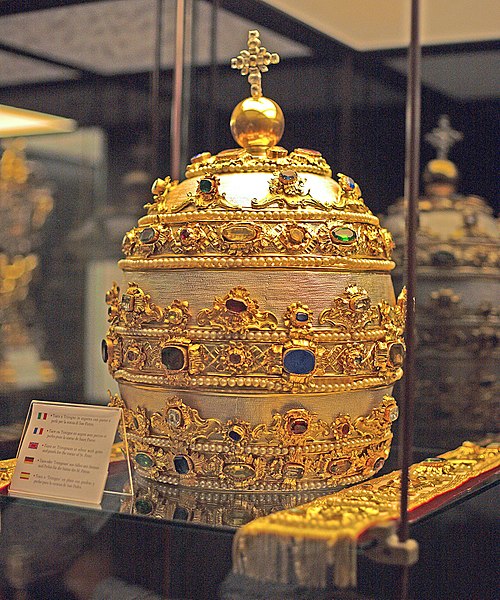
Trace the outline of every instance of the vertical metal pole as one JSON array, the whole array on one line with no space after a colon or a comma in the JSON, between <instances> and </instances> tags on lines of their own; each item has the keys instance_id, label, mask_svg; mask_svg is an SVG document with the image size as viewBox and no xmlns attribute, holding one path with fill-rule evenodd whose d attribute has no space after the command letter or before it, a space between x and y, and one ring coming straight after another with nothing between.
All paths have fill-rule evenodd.
<instances>
[{"instance_id":1,"label":"vertical metal pole","mask_svg":"<svg viewBox=\"0 0 500 600\"><path fill-rule=\"evenodd\" d=\"M406 324L406 350L404 400L402 415L402 452L400 522L399 537L403 542L409 539L408 504L409 480L409 470L412 460L413 432L413 419L415 395L415 307L416 285L416 237L418 225L420 126L421 98L421 77L420 62L421 54L419 24L419 0L411 0L411 37L408 58L408 73L406 131L405 196L407 200L406 231L407 252L406 263L406 282L408 297ZM402 591L401 598L406 600L408 593L408 567L403 572Z\"/></svg>"},{"instance_id":2,"label":"vertical metal pole","mask_svg":"<svg viewBox=\"0 0 500 600\"><path fill-rule=\"evenodd\" d=\"M158 168L162 168L159 163L161 118L160 111L160 83L161 61L162 28L163 6L163 0L157 0L156 5L156 17L155 46L154 65L151 82L151 173L153 177L163 176L163 173L158 172Z\"/></svg>"},{"instance_id":3,"label":"vertical metal pole","mask_svg":"<svg viewBox=\"0 0 500 600\"><path fill-rule=\"evenodd\" d=\"M353 104L354 90L353 86L354 76L354 59L352 51L347 51L343 58L341 66L341 81L342 81L340 93L340 136L338 163L341 167L344 173L349 173L352 161L352 154L351 150L352 144Z\"/></svg>"},{"instance_id":4,"label":"vertical metal pole","mask_svg":"<svg viewBox=\"0 0 500 600\"><path fill-rule=\"evenodd\" d=\"M210 64L209 75L208 98L208 121L207 126L209 133L208 137L209 143L208 148L213 149L217 147L217 138L216 134L217 128L217 121L216 117L218 113L217 108L218 73L217 54L217 44L218 34L217 30L219 6L219 0L212 0L210 27Z\"/></svg>"},{"instance_id":5,"label":"vertical metal pole","mask_svg":"<svg viewBox=\"0 0 500 600\"><path fill-rule=\"evenodd\" d=\"M180 181L181 175L182 126L183 79L184 71L185 20L185 0L176 0L176 7L175 53L173 79L173 89L171 111L171 129L170 133L171 151L171 159L170 170L172 179Z\"/></svg>"},{"instance_id":6,"label":"vertical metal pole","mask_svg":"<svg viewBox=\"0 0 500 600\"><path fill-rule=\"evenodd\" d=\"M183 82L181 112L181 132L180 155L180 167L182 170L190 158L187 154L189 137L190 118L193 111L191 104L191 90L192 66L196 48L194 41L195 36L193 27L196 25L194 3L195 0L185 0L184 39Z\"/></svg>"}]
</instances>

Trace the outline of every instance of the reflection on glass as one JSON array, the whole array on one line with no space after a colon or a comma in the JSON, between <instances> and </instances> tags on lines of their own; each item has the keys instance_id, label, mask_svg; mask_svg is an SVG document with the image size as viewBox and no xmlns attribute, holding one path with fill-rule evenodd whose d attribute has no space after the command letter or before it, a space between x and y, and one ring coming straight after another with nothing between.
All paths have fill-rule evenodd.
<instances>
[{"instance_id":1,"label":"reflection on glass","mask_svg":"<svg viewBox=\"0 0 500 600\"><path fill-rule=\"evenodd\" d=\"M134 497L125 499L121 505L120 512L168 520L173 520L215 526L236 528L256 518L308 502L326 493L326 492L313 491L289 493L247 492L221 492L155 483L135 474L134 481Z\"/></svg>"}]
</instances>

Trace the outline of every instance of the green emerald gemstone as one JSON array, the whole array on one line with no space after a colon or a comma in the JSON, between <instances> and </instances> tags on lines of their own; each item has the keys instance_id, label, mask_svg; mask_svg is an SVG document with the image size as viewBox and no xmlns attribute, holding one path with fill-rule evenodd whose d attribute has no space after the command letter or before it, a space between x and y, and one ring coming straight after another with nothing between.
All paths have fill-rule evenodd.
<instances>
[{"instance_id":1,"label":"green emerald gemstone","mask_svg":"<svg viewBox=\"0 0 500 600\"><path fill-rule=\"evenodd\" d=\"M151 501L146 499L138 499L135 503L135 508L137 512L137 513L146 515L151 513L153 510L153 505Z\"/></svg>"},{"instance_id":2,"label":"green emerald gemstone","mask_svg":"<svg viewBox=\"0 0 500 600\"><path fill-rule=\"evenodd\" d=\"M338 227L331 231L334 241L338 241L342 243L349 243L355 241L357 236L355 231L350 228L346 227Z\"/></svg>"},{"instance_id":3,"label":"green emerald gemstone","mask_svg":"<svg viewBox=\"0 0 500 600\"><path fill-rule=\"evenodd\" d=\"M148 454L140 452L136 454L134 458L137 464L142 467L147 468L151 468L154 464L154 459Z\"/></svg>"},{"instance_id":4,"label":"green emerald gemstone","mask_svg":"<svg viewBox=\"0 0 500 600\"><path fill-rule=\"evenodd\" d=\"M199 184L199 188L202 193L209 193L212 191L213 187L213 182L209 179L202 179Z\"/></svg>"}]
</instances>

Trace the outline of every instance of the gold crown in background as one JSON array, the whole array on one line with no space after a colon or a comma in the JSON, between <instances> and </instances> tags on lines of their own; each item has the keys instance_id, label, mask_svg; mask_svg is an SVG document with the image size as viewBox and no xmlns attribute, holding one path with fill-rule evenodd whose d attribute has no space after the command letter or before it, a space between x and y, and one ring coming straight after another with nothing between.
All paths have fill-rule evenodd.
<instances>
[{"instance_id":1,"label":"gold crown in background","mask_svg":"<svg viewBox=\"0 0 500 600\"><path fill-rule=\"evenodd\" d=\"M147 213L123 239L124 294L115 284L108 294L110 328L102 347L103 358L120 387L121 398L113 397L113 404L123 406L136 469L157 481L211 489L270 490L316 489L344 485L367 477L380 469L390 449L392 421L397 417L397 407L391 395L394 382L401 377L404 352L405 293L396 302L390 276L393 239L365 205L358 184L342 173L333 181L331 169L318 151L299 148L290 153L278 145L284 128L283 112L274 101L262 96L261 73L280 59L261 46L258 31L249 32L248 47L231 64L249 78L251 96L238 103L231 116L231 131L240 148L195 155L186 170L186 180L157 179L152 186L153 201L145 205Z\"/></svg>"}]
</instances>

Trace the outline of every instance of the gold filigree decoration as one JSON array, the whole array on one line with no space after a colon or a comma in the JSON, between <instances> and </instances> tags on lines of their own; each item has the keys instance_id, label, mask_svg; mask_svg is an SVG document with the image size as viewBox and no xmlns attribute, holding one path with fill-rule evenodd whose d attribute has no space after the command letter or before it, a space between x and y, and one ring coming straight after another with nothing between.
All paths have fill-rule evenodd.
<instances>
[{"instance_id":1,"label":"gold filigree decoration","mask_svg":"<svg viewBox=\"0 0 500 600\"><path fill-rule=\"evenodd\" d=\"M175 300L163 310L163 320L173 332L185 330L191 315L189 311L189 303L186 301Z\"/></svg>"},{"instance_id":2,"label":"gold filigree decoration","mask_svg":"<svg viewBox=\"0 0 500 600\"><path fill-rule=\"evenodd\" d=\"M109 306L108 313L108 319L112 327L119 325L130 327L140 327L144 324L165 324L174 332L183 330L186 326L190 317L188 301L175 300L165 308L161 308L152 301L150 295L146 293L135 283L130 283L126 293L119 297L120 289L114 281L113 286L106 294L106 302Z\"/></svg>"},{"instance_id":3,"label":"gold filigree decoration","mask_svg":"<svg viewBox=\"0 0 500 600\"><path fill-rule=\"evenodd\" d=\"M292 170L282 170L273 173L273 177L269 183L269 193L262 199L253 198L251 204L253 208L265 208L274 205L283 208L295 209L302 208L309 206L323 210L329 210L330 204L314 199L309 192L304 191L305 180L298 176L297 172Z\"/></svg>"},{"instance_id":4,"label":"gold filigree decoration","mask_svg":"<svg viewBox=\"0 0 500 600\"><path fill-rule=\"evenodd\" d=\"M210 240L207 234L207 228L198 223L193 223L189 224L186 224L179 228L176 233L172 238L172 251L177 254L201 252L205 252L210 244Z\"/></svg>"},{"instance_id":5,"label":"gold filigree decoration","mask_svg":"<svg viewBox=\"0 0 500 600\"><path fill-rule=\"evenodd\" d=\"M221 349L217 369L223 372L228 372L232 374L251 373L255 360L251 348L249 348L241 342L236 342L234 341L229 343L229 346Z\"/></svg>"},{"instance_id":6,"label":"gold filigree decoration","mask_svg":"<svg viewBox=\"0 0 500 600\"><path fill-rule=\"evenodd\" d=\"M209 326L231 332L237 332L249 330L276 329L278 321L275 315L269 311L260 312L258 304L256 300L250 297L249 293L245 288L240 286L232 289L225 297L216 297L212 309L204 309L198 314L197 321L200 326Z\"/></svg>"},{"instance_id":7,"label":"gold filigree decoration","mask_svg":"<svg viewBox=\"0 0 500 600\"><path fill-rule=\"evenodd\" d=\"M360 288L355 285L347 287L342 295L334 299L331 308L323 310L319 317L319 324L329 323L332 327L346 331L358 331L365 328L369 324L375 323L379 315L378 307L373 305L365 289Z\"/></svg>"},{"instance_id":8,"label":"gold filigree decoration","mask_svg":"<svg viewBox=\"0 0 500 600\"><path fill-rule=\"evenodd\" d=\"M150 192L153 194L153 202L145 204L144 206L147 210L148 214L173 212L170 207L170 193L177 187L179 182L176 180L172 180L169 176L164 179L159 178L154 181Z\"/></svg>"},{"instance_id":9,"label":"gold filigree decoration","mask_svg":"<svg viewBox=\"0 0 500 600\"><path fill-rule=\"evenodd\" d=\"M339 180L340 189L338 197L334 203L334 207L345 209L355 212L369 212L363 201L360 188L357 183L354 182L353 179L339 172L337 176Z\"/></svg>"},{"instance_id":10,"label":"gold filigree decoration","mask_svg":"<svg viewBox=\"0 0 500 600\"><path fill-rule=\"evenodd\" d=\"M143 228L134 228L125 235L122 244L122 250L126 256L148 257L187 253L197 253L207 256L214 253L241 256L274 252L282 254L309 254L320 253L326 256L359 256L378 259L390 259L393 246L392 238L388 231L376 225L337 220L324 223L287 221L280 224L237 221L222 224L204 222L176 224L172 226L164 224L152 224Z\"/></svg>"},{"instance_id":11,"label":"gold filigree decoration","mask_svg":"<svg viewBox=\"0 0 500 600\"><path fill-rule=\"evenodd\" d=\"M396 305L392 305L385 300L381 301L378 306L381 326L389 333L389 339L394 339L403 335L405 325L407 305L407 292L406 287L404 287L398 297Z\"/></svg>"},{"instance_id":12,"label":"gold filigree decoration","mask_svg":"<svg viewBox=\"0 0 500 600\"><path fill-rule=\"evenodd\" d=\"M8 459L0 461L0 489L9 484L12 478L14 471L16 463L16 459Z\"/></svg>"},{"instance_id":13,"label":"gold filigree decoration","mask_svg":"<svg viewBox=\"0 0 500 600\"><path fill-rule=\"evenodd\" d=\"M125 255L129 256L133 254L143 257L148 257L161 252L168 244L172 242L172 232L170 227L160 223L143 228L135 228L126 233L122 241L122 250Z\"/></svg>"},{"instance_id":14,"label":"gold filigree decoration","mask_svg":"<svg viewBox=\"0 0 500 600\"><path fill-rule=\"evenodd\" d=\"M170 201L169 212L176 213L181 211L191 206L201 210L218 207L230 210L235 210L239 207L234 205L226 199L225 193L219 193L220 179L214 175L207 175L198 180L197 188L195 193L189 192L185 198L178 198L174 201Z\"/></svg>"},{"instance_id":15,"label":"gold filigree decoration","mask_svg":"<svg viewBox=\"0 0 500 600\"><path fill-rule=\"evenodd\" d=\"M117 395L111 398L111 405L123 408L129 443L137 468L144 474L159 481L178 482L194 486L207 483L214 487L228 487L260 489L256 482L264 480L262 488L275 486L281 489L298 489L311 480L317 483L316 487L337 485L358 479L380 469L387 456L392 435L390 431L391 424L397 417L397 406L393 398L388 396L366 416L352 418L348 415L340 415L329 421L319 418L317 414L303 408L292 408L282 413L276 412L268 423L253 425L243 419L231 419L224 421L212 418L205 419L194 409L175 396L168 399L162 410L148 415L144 408L128 409Z\"/></svg>"},{"instance_id":16,"label":"gold filigree decoration","mask_svg":"<svg viewBox=\"0 0 500 600\"><path fill-rule=\"evenodd\" d=\"M309 227L303 224L290 221L280 224L274 231L275 234L273 239L274 245L280 252L303 253L311 253L316 245L316 240Z\"/></svg>"},{"instance_id":17,"label":"gold filigree decoration","mask_svg":"<svg viewBox=\"0 0 500 600\"><path fill-rule=\"evenodd\" d=\"M119 289L114 281L112 289L106 295L106 303L110 306L108 318L112 325L122 324L132 327L139 327L145 323L159 323L163 322L163 309L158 306L151 300L151 296L143 291L138 285L132 282L129 285L126 293L121 295L121 300L118 300Z\"/></svg>"},{"instance_id":18,"label":"gold filigree decoration","mask_svg":"<svg viewBox=\"0 0 500 600\"><path fill-rule=\"evenodd\" d=\"M315 150L303 149L297 149L287 156L288 152L284 148L278 147L267 148L266 155L253 155L241 148L225 150L214 156L207 152L202 153L191 159L191 163L186 170L186 177L190 178L212 174L260 172L272 173L282 169L290 169L302 172L312 173L331 178L331 169L322 155Z\"/></svg>"},{"instance_id":19,"label":"gold filigree decoration","mask_svg":"<svg viewBox=\"0 0 500 600\"><path fill-rule=\"evenodd\" d=\"M313 314L307 305L300 302L293 302L287 309L284 316L284 326L289 329L291 338L298 337L305 338L303 337L308 337L312 330L312 321Z\"/></svg>"}]
</instances>

